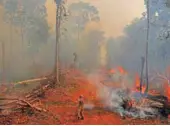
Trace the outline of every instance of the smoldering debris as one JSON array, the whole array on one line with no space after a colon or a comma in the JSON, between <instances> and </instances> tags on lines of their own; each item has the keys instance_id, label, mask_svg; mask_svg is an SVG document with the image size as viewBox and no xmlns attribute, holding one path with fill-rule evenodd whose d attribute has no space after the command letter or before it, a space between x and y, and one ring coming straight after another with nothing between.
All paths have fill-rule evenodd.
<instances>
[{"instance_id":1,"label":"smoldering debris","mask_svg":"<svg viewBox=\"0 0 170 126\"><path fill-rule=\"evenodd\" d=\"M114 112L119 113L121 117L122 116L128 116L130 117L143 119L144 118L153 118L163 116L161 112L164 108L164 101L160 100L163 98L159 98L158 95L150 94L140 93L140 92L137 88L136 80L132 78L127 74L123 74L119 75L124 79L119 79L120 77L115 76L118 74L115 74L111 77L108 80L107 76L103 76L103 74L98 72L96 73L92 73L88 75L89 81L96 86L97 90L97 96L102 102L104 106L104 109Z\"/></svg>"},{"instance_id":2,"label":"smoldering debris","mask_svg":"<svg viewBox=\"0 0 170 126\"><path fill-rule=\"evenodd\" d=\"M125 101L129 101L133 99L134 101L135 102L136 102L132 94L130 94L126 93L126 91L122 89L112 89L109 96L106 100L106 107L111 111L119 113L122 116L130 116L136 118L153 118L157 116L158 114L158 113L157 109L151 108L148 104L147 106L147 102L146 104L141 104L133 105L129 108L124 108L123 106L125 103Z\"/></svg>"}]
</instances>

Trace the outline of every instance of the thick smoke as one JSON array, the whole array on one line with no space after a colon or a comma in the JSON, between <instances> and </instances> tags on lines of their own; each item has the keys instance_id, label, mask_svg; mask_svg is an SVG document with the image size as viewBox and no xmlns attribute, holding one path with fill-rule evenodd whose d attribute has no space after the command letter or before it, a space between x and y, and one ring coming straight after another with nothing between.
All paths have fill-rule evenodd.
<instances>
[{"instance_id":1,"label":"thick smoke","mask_svg":"<svg viewBox=\"0 0 170 126\"><path fill-rule=\"evenodd\" d=\"M103 103L105 107L105 109L107 109L111 111L119 113L121 117L122 116L125 115L130 116L136 118L148 118L157 116L158 112L156 109L151 108L147 102L141 102L144 101L144 97L141 97L140 93L136 94L136 92L132 92L132 84L131 85L127 83L124 84L119 87L115 87L107 86L102 83L101 82L101 74L97 73L93 73L93 74L88 75L89 79L97 88L98 92L97 91L98 97ZM135 103L131 109L129 110L124 110L122 106L124 102L124 100L133 100ZM127 89L131 89L129 93ZM113 78L112 82L116 81Z\"/></svg>"},{"instance_id":2,"label":"thick smoke","mask_svg":"<svg viewBox=\"0 0 170 126\"><path fill-rule=\"evenodd\" d=\"M78 8L79 13L79 5L85 8L87 12L91 14L93 12L95 20L99 18L101 14L97 12L99 11L95 7L88 3L83 4L83 2L80 4L74 4L73 10L70 10L69 9L70 15L65 23L63 23L61 30L62 31L60 41L60 61L63 66L70 66L73 62L73 53L77 53L78 57L78 61L79 67L82 70L86 69L91 70L95 70L101 66L101 45L107 46L105 50L107 51L107 65L104 67L124 66L129 72L140 73L141 69L141 57L145 55L146 33L146 18L136 19L124 28L124 35L117 38L106 38L105 33L101 31L102 28L100 22L91 21L86 19L81 22L83 25L78 31L77 26L77 19L72 15L74 10L77 11L76 8ZM46 44L40 41L39 44L31 43L34 45L30 48L30 44L25 35L24 38L24 45L21 41L20 26L14 24L12 25L13 29L13 44L11 45L8 38L9 36L9 23L4 22L3 16L4 10L1 5L0 20L0 25L3 29L2 36L0 36L0 42L2 39L5 44L5 48L6 56L5 54L6 82L11 81L22 80L36 77L41 76L48 74L52 71L54 67L55 55L55 33L51 33ZM158 28L151 27L151 36L149 54L149 69L158 69L162 70L168 63L170 59L163 60L158 50L162 43L156 39L157 33L152 31L158 31ZM125 81L124 82L132 84L131 77L124 77ZM34 4L26 6L29 11L32 11L28 8L32 7L32 10ZM45 4L45 0L40 0L40 4ZM25 4L30 3L26 0L23 0ZM2 68L0 70L0 74L2 77ZM10 50L12 46L12 54L11 56ZM0 64L1 68L3 63L1 61ZM168 48L169 46L163 45ZM88 25L90 24L96 24L94 25ZM50 29L54 29L54 25L53 27ZM0 50L0 54L2 53ZM164 49L161 50L164 51ZM2 54L1 57L2 60ZM113 78L116 79L116 77Z\"/></svg>"}]
</instances>

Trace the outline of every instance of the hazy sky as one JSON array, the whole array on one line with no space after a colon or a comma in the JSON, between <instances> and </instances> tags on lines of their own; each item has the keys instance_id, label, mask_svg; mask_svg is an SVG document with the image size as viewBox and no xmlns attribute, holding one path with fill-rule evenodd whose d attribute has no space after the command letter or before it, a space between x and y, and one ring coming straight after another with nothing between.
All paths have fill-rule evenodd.
<instances>
[{"instance_id":1,"label":"hazy sky","mask_svg":"<svg viewBox=\"0 0 170 126\"><path fill-rule=\"evenodd\" d=\"M103 30L106 32L107 36L111 36L116 37L122 35L123 28L133 20L134 18L139 17L141 16L142 12L144 12L145 9L144 4L144 0L82 0L80 1L88 2L97 7L99 11L101 19L100 25L102 30ZM54 24L55 22L55 6L53 2L55 0L47 0L47 5L48 9L49 19L50 24ZM79 1L77 0L67 0L69 3Z\"/></svg>"}]
</instances>

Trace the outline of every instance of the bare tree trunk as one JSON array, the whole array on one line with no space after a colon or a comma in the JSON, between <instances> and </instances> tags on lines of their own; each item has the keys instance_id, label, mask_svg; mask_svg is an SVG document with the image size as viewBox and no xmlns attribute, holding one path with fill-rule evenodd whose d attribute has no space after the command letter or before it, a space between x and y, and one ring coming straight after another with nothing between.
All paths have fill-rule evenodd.
<instances>
[{"instance_id":1,"label":"bare tree trunk","mask_svg":"<svg viewBox=\"0 0 170 126\"><path fill-rule=\"evenodd\" d=\"M79 44L80 36L80 26L78 22L77 26L78 32L78 42Z\"/></svg>"},{"instance_id":2,"label":"bare tree trunk","mask_svg":"<svg viewBox=\"0 0 170 126\"><path fill-rule=\"evenodd\" d=\"M26 60L24 58L25 53L24 52L24 36L23 25L23 21L21 19L21 29L20 27L21 33L21 51L20 49L21 53L20 56L22 60Z\"/></svg>"},{"instance_id":3,"label":"bare tree trunk","mask_svg":"<svg viewBox=\"0 0 170 126\"><path fill-rule=\"evenodd\" d=\"M21 19L21 29L20 27L21 33L21 38L22 46L22 50L24 47L24 38L23 25L23 21Z\"/></svg>"},{"instance_id":4,"label":"bare tree trunk","mask_svg":"<svg viewBox=\"0 0 170 126\"><path fill-rule=\"evenodd\" d=\"M56 60L55 65L55 72L56 76L55 74L56 81L56 84L59 84L60 83L59 76L59 44L60 30L61 15L61 9L60 4L57 5L56 18L56 51L55 62Z\"/></svg>"},{"instance_id":5,"label":"bare tree trunk","mask_svg":"<svg viewBox=\"0 0 170 126\"><path fill-rule=\"evenodd\" d=\"M11 14L10 25L10 56L12 56L12 50L13 48L12 49L13 37L13 31L12 33L13 27L12 29L13 16Z\"/></svg>"},{"instance_id":6,"label":"bare tree trunk","mask_svg":"<svg viewBox=\"0 0 170 126\"><path fill-rule=\"evenodd\" d=\"M5 45L3 41L2 43L2 83L5 83L5 73L6 75L5 71L6 73L5 66Z\"/></svg>"},{"instance_id":7,"label":"bare tree trunk","mask_svg":"<svg viewBox=\"0 0 170 126\"><path fill-rule=\"evenodd\" d=\"M142 94L142 90L143 80L143 73L144 69L145 59L143 56L141 59L142 66L141 71L140 84L140 91Z\"/></svg>"},{"instance_id":8,"label":"bare tree trunk","mask_svg":"<svg viewBox=\"0 0 170 126\"><path fill-rule=\"evenodd\" d=\"M13 46L12 48L13 42L13 30L12 32L13 28L12 24L13 20L13 16L12 14L10 18L9 31L9 50L8 59L9 57L8 67L6 68L8 68L7 72L8 70L7 75L10 76L10 71L12 67L12 63L13 51Z\"/></svg>"},{"instance_id":9,"label":"bare tree trunk","mask_svg":"<svg viewBox=\"0 0 170 126\"><path fill-rule=\"evenodd\" d=\"M73 53L74 59L73 61L74 67L75 68L79 67L77 65L77 61L78 57L76 53Z\"/></svg>"},{"instance_id":10,"label":"bare tree trunk","mask_svg":"<svg viewBox=\"0 0 170 126\"><path fill-rule=\"evenodd\" d=\"M24 39L23 28L23 16L22 18L23 14L23 8L22 7L23 3L22 5L22 0L18 0L18 8L20 21L20 28L21 40L21 44L22 42L21 47L23 50L24 41L23 43Z\"/></svg>"},{"instance_id":11,"label":"bare tree trunk","mask_svg":"<svg viewBox=\"0 0 170 126\"><path fill-rule=\"evenodd\" d=\"M146 49L146 88L145 93L149 92L148 91L149 84L148 71L148 55L149 45L148 47L149 43L149 38L150 24L150 14L149 7L150 9L149 2L151 0L147 0L147 36Z\"/></svg>"}]
</instances>

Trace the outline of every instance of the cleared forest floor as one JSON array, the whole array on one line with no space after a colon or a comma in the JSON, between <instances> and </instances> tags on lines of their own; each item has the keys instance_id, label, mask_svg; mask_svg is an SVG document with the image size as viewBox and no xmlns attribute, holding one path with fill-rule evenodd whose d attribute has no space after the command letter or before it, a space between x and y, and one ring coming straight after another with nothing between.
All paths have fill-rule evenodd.
<instances>
[{"instance_id":1,"label":"cleared forest floor","mask_svg":"<svg viewBox=\"0 0 170 126\"><path fill-rule=\"evenodd\" d=\"M134 124L138 125L143 124L166 124L157 119L137 119L127 118L123 120L119 115L119 114L108 111L103 108L103 105L97 97L95 88L83 75L78 72L71 72L73 73L66 76L66 80L62 86L62 84L53 89L52 88L46 91L45 94L45 98L41 99L41 105L48 111L43 113L39 112L36 112L31 115L26 114L18 112L11 113L10 115L4 115L0 117L0 124L27 124L31 125L36 124L42 125L53 124L87 124L85 125L92 124L99 124L97 125L104 124L113 124L111 125L118 124L116 125L123 124ZM83 95L85 98L85 104L93 105L93 107L84 110L84 115L85 119L83 120L77 120L76 114L77 110L77 100L79 96L79 95Z\"/></svg>"}]
</instances>

